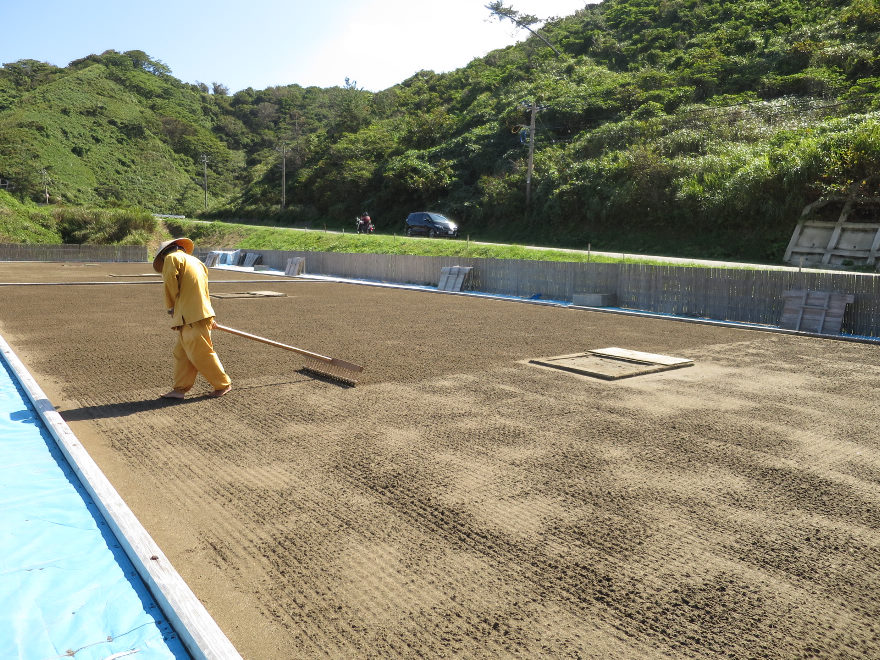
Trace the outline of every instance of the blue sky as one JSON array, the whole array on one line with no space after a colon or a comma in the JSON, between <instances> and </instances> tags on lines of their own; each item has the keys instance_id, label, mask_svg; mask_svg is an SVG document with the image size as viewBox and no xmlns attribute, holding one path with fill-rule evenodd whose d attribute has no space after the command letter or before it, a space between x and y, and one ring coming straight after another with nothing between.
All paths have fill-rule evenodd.
<instances>
[{"instance_id":1,"label":"blue sky","mask_svg":"<svg viewBox=\"0 0 880 660\"><path fill-rule=\"evenodd\" d=\"M299 84L326 87L344 84L346 76L362 88L378 91L400 82L423 68L443 73L460 67L494 49L511 44L528 35L508 21L498 23L483 6L490 0L239 0L187 1L155 0L139 3L110 0L44 0L36 4L15 0L0 0L0 64L30 58L63 67L75 59L109 50L141 50L170 67L173 75L186 82L223 83L232 92L249 87L260 89L275 85ZM587 4L586 0L509 0L507 6L541 17L570 15Z\"/></svg>"}]
</instances>

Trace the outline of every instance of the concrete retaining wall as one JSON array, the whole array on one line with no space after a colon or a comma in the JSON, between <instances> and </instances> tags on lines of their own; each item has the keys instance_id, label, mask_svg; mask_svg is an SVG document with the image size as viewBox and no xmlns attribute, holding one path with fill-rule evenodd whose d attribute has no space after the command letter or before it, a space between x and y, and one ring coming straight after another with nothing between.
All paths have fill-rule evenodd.
<instances>
[{"instance_id":1,"label":"concrete retaining wall","mask_svg":"<svg viewBox=\"0 0 880 660\"><path fill-rule=\"evenodd\" d=\"M63 245L0 244L0 261L43 261L76 262L149 262L146 246L94 245Z\"/></svg>"},{"instance_id":2,"label":"concrete retaining wall","mask_svg":"<svg viewBox=\"0 0 880 660\"><path fill-rule=\"evenodd\" d=\"M842 330L845 334L880 337L880 276L869 274L707 268L617 263L578 263L388 255L262 251L264 264L283 270L287 259L294 256L305 257L307 273L436 286L444 266L469 266L473 268L467 288L474 291L571 302L576 294L612 294L618 307L681 316L773 325L778 325L781 317L784 292L795 288L854 294L854 302L846 308Z\"/></svg>"},{"instance_id":3,"label":"concrete retaining wall","mask_svg":"<svg viewBox=\"0 0 880 660\"><path fill-rule=\"evenodd\" d=\"M576 263L398 255L352 254L267 250L245 250L262 256L262 265L284 272L289 258L303 256L307 273L408 284L437 286L443 266L463 266L473 268L466 289L488 293L571 302L577 294L613 295L618 307L688 317L776 325L780 323L784 292L795 289L835 292L854 295L854 302L846 307L842 329L843 334L880 337L880 276L869 274L706 268L636 264ZM150 258L145 246L43 245L0 245L0 260L149 262ZM203 259L211 249L200 247L195 253Z\"/></svg>"}]
</instances>

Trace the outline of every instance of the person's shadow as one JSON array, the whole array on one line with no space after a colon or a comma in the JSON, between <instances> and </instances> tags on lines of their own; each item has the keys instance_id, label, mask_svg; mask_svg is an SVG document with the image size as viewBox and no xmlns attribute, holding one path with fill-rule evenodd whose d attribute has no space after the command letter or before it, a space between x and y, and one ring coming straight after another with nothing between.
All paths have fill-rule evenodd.
<instances>
[{"instance_id":1,"label":"person's shadow","mask_svg":"<svg viewBox=\"0 0 880 660\"><path fill-rule=\"evenodd\" d=\"M121 417L146 412L162 409L167 407L187 404L209 398L207 394L203 396L197 396L184 399L167 399L159 397L143 400L130 401L117 403L86 406L59 412L62 418L66 422L91 420L96 419Z\"/></svg>"},{"instance_id":2,"label":"person's shadow","mask_svg":"<svg viewBox=\"0 0 880 660\"><path fill-rule=\"evenodd\" d=\"M184 399L167 399L162 397L81 407L59 412L65 422L83 421L97 419L122 417L157 410L173 406L183 405L213 399L209 392L202 395L189 396ZM310 381L320 381L347 389L353 387L353 384L303 368L297 371L307 378L295 381L291 380L287 381L246 386L233 389L233 393L237 396L244 390L253 390L266 387L276 387L282 384L301 384Z\"/></svg>"}]
</instances>

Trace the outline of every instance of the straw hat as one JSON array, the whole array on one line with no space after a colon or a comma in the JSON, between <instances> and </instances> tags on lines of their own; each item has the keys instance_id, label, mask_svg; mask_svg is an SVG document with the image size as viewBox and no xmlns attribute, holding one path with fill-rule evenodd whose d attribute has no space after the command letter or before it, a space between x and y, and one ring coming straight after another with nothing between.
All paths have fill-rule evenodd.
<instances>
[{"instance_id":1,"label":"straw hat","mask_svg":"<svg viewBox=\"0 0 880 660\"><path fill-rule=\"evenodd\" d=\"M187 238L182 237L166 241L160 244L156 255L153 261L153 267L156 272L162 272L162 263L165 251L172 245L176 245L180 247L188 254L192 254L194 247L193 241Z\"/></svg>"}]
</instances>

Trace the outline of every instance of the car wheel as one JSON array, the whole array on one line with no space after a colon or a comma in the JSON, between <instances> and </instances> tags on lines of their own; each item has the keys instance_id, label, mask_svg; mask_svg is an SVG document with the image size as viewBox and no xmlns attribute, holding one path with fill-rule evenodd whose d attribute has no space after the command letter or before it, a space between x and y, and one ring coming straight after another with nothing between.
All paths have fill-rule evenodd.
<instances>
[{"instance_id":1,"label":"car wheel","mask_svg":"<svg viewBox=\"0 0 880 660\"><path fill-rule=\"evenodd\" d=\"M406 236L411 237L412 235L412 229L408 227L407 227L405 231Z\"/></svg>"},{"instance_id":2,"label":"car wheel","mask_svg":"<svg viewBox=\"0 0 880 660\"><path fill-rule=\"evenodd\" d=\"M428 237L430 238L434 238L436 237L436 233L434 229L430 229L428 233Z\"/></svg>"}]
</instances>

